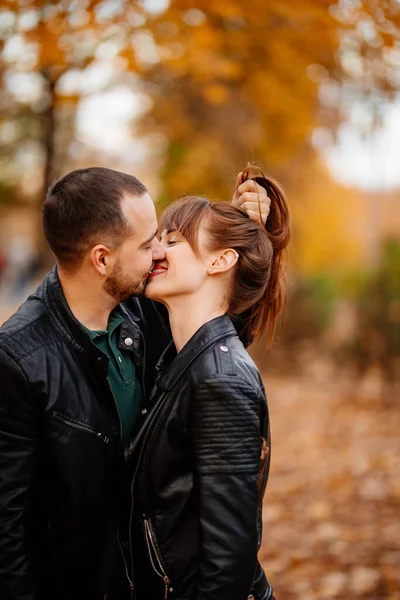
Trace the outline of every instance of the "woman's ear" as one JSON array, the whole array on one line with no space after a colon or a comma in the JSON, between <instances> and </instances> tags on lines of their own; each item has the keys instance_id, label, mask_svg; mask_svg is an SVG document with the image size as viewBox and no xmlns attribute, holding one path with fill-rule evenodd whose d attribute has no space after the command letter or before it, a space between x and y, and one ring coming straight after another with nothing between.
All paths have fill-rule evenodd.
<instances>
[{"instance_id":1,"label":"woman's ear","mask_svg":"<svg viewBox=\"0 0 400 600\"><path fill-rule=\"evenodd\" d=\"M224 250L214 259L212 263L208 269L208 272L210 275L218 273L222 273L228 271L234 267L239 259L239 255L235 249L229 248Z\"/></svg>"}]
</instances>

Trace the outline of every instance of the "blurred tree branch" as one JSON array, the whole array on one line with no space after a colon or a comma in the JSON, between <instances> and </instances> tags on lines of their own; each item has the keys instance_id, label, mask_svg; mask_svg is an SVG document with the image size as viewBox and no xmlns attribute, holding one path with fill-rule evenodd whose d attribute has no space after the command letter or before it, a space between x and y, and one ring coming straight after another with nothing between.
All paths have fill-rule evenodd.
<instances>
[{"instance_id":1,"label":"blurred tree branch","mask_svg":"<svg viewBox=\"0 0 400 600\"><path fill-rule=\"evenodd\" d=\"M399 88L400 18L397 0L315 0L267 2L263 0L220 0L211 4L205 0L174 0L162 12L146 11L146 2L123 0L74 0L55 2L40 0L3 0L0 5L0 44L3 128L7 134L0 153L4 181L8 184L22 180L21 159L25 145L34 144L43 167L36 195L40 203L51 181L60 174L74 136L74 114L80 99L118 81L125 74L134 72L143 91L151 98L151 107L142 119L139 130L144 136L162 135L164 159L162 199L166 201L185 191L207 193L215 197L227 198L229 181L246 159L256 159L279 175L291 173L294 157L304 154L315 126L322 122L334 130L341 120L340 104L343 94L369 95L371 99L394 95ZM107 64L112 64L112 76L103 72L96 85L90 82L95 68L97 73Z\"/></svg>"},{"instance_id":2,"label":"blurred tree branch","mask_svg":"<svg viewBox=\"0 0 400 600\"><path fill-rule=\"evenodd\" d=\"M78 2L74 0L57 2L34 0L23 2L16 0L7 0L0 3L0 31L1 85L3 93L2 107L4 116L2 122L6 132L6 153L2 152L2 162L5 167L5 179L13 185L22 178L18 158L24 147L33 144L38 148L38 153L43 156L41 173L36 173L40 183L36 188L37 199L40 205L50 184L60 173L61 168L60 161L68 150L62 144L71 139L71 132L64 129L73 126L73 117L80 98L89 93L82 81L94 63L100 68L109 55L121 59L115 73L116 78L123 71L135 69L135 50L131 43L131 35L142 18L143 10L139 3L126 0L94 0ZM30 121L38 121L39 127L26 128L20 118L22 113L30 113ZM92 91L97 92L110 81L105 80Z\"/></svg>"},{"instance_id":3,"label":"blurred tree branch","mask_svg":"<svg viewBox=\"0 0 400 600\"><path fill-rule=\"evenodd\" d=\"M295 3L289 0L272 3L256 0L244 4L239 0L224 0L210 5L206 0L175 0L164 13L148 19L147 28L159 57L157 61L142 61L139 66L142 81L153 102L152 108L142 120L142 133L161 132L168 142L163 177L163 198L165 202L188 190L204 193L205 185L208 193L219 198L228 198L227 182L234 171L241 168L245 159L256 159L276 172L287 172L291 159L310 143L311 132L321 122L335 130L341 120L341 99L348 95L350 84L354 93L376 95L393 93L399 88L400 80L394 81L389 66L393 50L399 53L399 4L393 0L384 2L341 0L336 4L326 0L307 0ZM328 106L319 112L321 84L330 87Z\"/></svg>"}]
</instances>

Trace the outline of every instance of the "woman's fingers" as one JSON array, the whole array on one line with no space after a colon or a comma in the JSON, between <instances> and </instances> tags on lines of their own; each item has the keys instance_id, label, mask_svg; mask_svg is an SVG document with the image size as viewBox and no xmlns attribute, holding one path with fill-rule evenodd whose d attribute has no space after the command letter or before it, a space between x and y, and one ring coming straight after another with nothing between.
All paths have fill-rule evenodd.
<instances>
[{"instance_id":1,"label":"woman's fingers","mask_svg":"<svg viewBox=\"0 0 400 600\"><path fill-rule=\"evenodd\" d=\"M265 226L270 210L270 205L271 201L265 189L253 180L247 180L242 183L243 172L237 176L235 193L232 200L232 204L246 212L249 218L255 221L260 222Z\"/></svg>"},{"instance_id":2,"label":"woman's fingers","mask_svg":"<svg viewBox=\"0 0 400 600\"><path fill-rule=\"evenodd\" d=\"M250 192L246 192L240 196L241 202L237 204L237 207L246 212L250 219L260 222L265 226L270 210L270 205L271 201L264 190L265 194L259 194Z\"/></svg>"},{"instance_id":3,"label":"woman's fingers","mask_svg":"<svg viewBox=\"0 0 400 600\"><path fill-rule=\"evenodd\" d=\"M234 206L238 206L237 201L238 203L239 195L238 190L243 180L243 172L240 172L237 176L234 193L232 199L232 203Z\"/></svg>"},{"instance_id":4,"label":"woman's fingers","mask_svg":"<svg viewBox=\"0 0 400 600\"><path fill-rule=\"evenodd\" d=\"M266 192L265 188L256 183L256 181L250 179L245 181L238 186L238 194L239 196L247 192L254 193L258 193L259 195L263 195L267 196L267 192Z\"/></svg>"},{"instance_id":5,"label":"woman's fingers","mask_svg":"<svg viewBox=\"0 0 400 600\"><path fill-rule=\"evenodd\" d=\"M240 207L241 210L245 211L250 219L254 221L259 222L263 225L266 223L269 212L269 206L259 209L258 203L250 202L244 202Z\"/></svg>"},{"instance_id":6,"label":"woman's fingers","mask_svg":"<svg viewBox=\"0 0 400 600\"><path fill-rule=\"evenodd\" d=\"M235 185L236 191L242 183L243 181L243 172L240 172L237 177L236 182L236 187Z\"/></svg>"}]
</instances>

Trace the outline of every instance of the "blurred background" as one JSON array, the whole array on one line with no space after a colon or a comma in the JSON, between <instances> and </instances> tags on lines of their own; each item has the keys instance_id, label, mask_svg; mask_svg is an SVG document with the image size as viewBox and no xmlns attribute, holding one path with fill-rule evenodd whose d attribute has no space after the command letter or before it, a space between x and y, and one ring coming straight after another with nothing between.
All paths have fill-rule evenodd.
<instances>
[{"instance_id":1,"label":"blurred background","mask_svg":"<svg viewBox=\"0 0 400 600\"><path fill-rule=\"evenodd\" d=\"M236 173L253 160L286 186L293 217L293 241L289 256L289 302L279 342L268 353L260 343L251 350L262 371L269 396L273 439L273 465L265 506L265 531L261 557L280 600L343 598L400 600L400 255L400 2L396 0L220 0L211 3L204 0L65 0L55 1L0 1L0 323L25 299L54 261L41 234L40 213L45 191L54 179L75 168L102 165L133 173L147 185L159 211L170 201L189 191L224 200L231 199Z\"/></svg>"}]
</instances>

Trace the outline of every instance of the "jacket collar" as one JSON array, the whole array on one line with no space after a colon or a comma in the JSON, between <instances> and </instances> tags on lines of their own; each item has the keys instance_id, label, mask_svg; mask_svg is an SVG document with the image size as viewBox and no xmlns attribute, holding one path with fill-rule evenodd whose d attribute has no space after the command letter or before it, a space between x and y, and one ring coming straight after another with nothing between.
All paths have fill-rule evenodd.
<instances>
[{"instance_id":1,"label":"jacket collar","mask_svg":"<svg viewBox=\"0 0 400 600\"><path fill-rule=\"evenodd\" d=\"M89 335L84 331L79 322L75 317L69 307L64 295L58 273L56 265L46 276L38 293L42 292L44 302L49 308L53 321L64 337L67 337L71 343L78 351L99 354L92 342ZM126 312L123 310L124 322L121 327L120 334L120 345L123 345L124 349L134 351L138 349L140 332L138 326L127 319ZM133 342L132 347L128 347L122 343L126 337L131 337Z\"/></svg>"},{"instance_id":2,"label":"jacket collar","mask_svg":"<svg viewBox=\"0 0 400 600\"><path fill-rule=\"evenodd\" d=\"M219 340L228 337L236 336L237 332L232 322L231 318L227 315L223 315L215 318L204 324L192 337L170 363L168 367L164 367L168 360L174 352L174 348L173 344L168 347L163 354L156 368L160 373L156 381L157 387L163 390L170 390L183 375L193 361L208 348Z\"/></svg>"}]
</instances>

